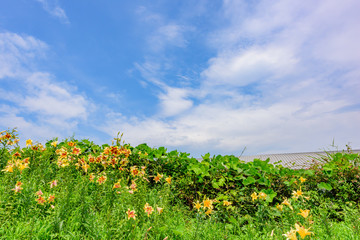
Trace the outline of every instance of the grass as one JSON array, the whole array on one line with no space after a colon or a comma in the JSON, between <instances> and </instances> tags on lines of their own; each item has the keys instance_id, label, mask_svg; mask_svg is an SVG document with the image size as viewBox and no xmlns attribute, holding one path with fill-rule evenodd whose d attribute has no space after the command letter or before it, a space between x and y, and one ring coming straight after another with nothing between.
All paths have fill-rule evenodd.
<instances>
[{"instance_id":1,"label":"grass","mask_svg":"<svg viewBox=\"0 0 360 240\"><path fill-rule=\"evenodd\" d=\"M320 185L323 178L330 179L329 167L323 169L317 165L307 180L295 172L280 167L276 174L282 174L279 178L269 175L271 189L267 187L266 172L259 179L260 184L249 180L249 175L236 186L231 185L239 180L231 181L226 171L215 177L210 176L200 177L203 170L195 169L199 174L187 170L179 171L183 165L177 165L180 157L172 158L170 154L155 155L162 149L154 151L155 161L149 161L150 153L139 152L138 148L126 147L120 145L116 147L87 145L82 146L78 140L67 140L55 145L55 140L47 142L45 147L39 144L31 144L23 149L15 144L17 138L14 131L0 132L1 155L0 160L0 239L155 239L159 240L170 239L284 239L302 239L301 231L309 232L303 239L360 239L359 196L352 183L356 184L357 168L347 166L341 169L346 181L338 185ZM258 162L264 170L274 172L273 168L268 169L266 163ZM300 216L301 210L311 210L308 215ZM118 149L119 153L105 153L110 149ZM325 186L328 190L316 189L312 186ZM128 211L135 211L136 217L132 218ZM240 165L249 171L251 165ZM235 176L240 176L243 170L238 170ZM295 232L295 226L304 228ZM253 174L261 172L259 166ZM217 181L226 175L227 180ZM75 146L79 147L80 153L76 152ZM199 209L194 205L198 201ZM108 155L106 160L100 158Z\"/></svg>"}]
</instances>

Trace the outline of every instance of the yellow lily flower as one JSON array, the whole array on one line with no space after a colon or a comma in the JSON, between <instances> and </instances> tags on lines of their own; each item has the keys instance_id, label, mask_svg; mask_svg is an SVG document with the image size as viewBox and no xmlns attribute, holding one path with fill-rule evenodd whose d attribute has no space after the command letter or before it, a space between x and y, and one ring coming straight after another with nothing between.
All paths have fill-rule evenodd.
<instances>
[{"instance_id":1,"label":"yellow lily flower","mask_svg":"<svg viewBox=\"0 0 360 240\"><path fill-rule=\"evenodd\" d=\"M293 208L287 198L286 197L282 203L283 205L287 205L292 211L293 209Z\"/></svg>"},{"instance_id":2,"label":"yellow lily flower","mask_svg":"<svg viewBox=\"0 0 360 240\"><path fill-rule=\"evenodd\" d=\"M31 139L27 139L29 140L26 140L26 147L30 145L31 146L33 144Z\"/></svg>"},{"instance_id":3,"label":"yellow lily flower","mask_svg":"<svg viewBox=\"0 0 360 240\"><path fill-rule=\"evenodd\" d=\"M267 194L262 192L260 192L259 195L259 199L265 200L267 196Z\"/></svg>"},{"instance_id":4,"label":"yellow lily flower","mask_svg":"<svg viewBox=\"0 0 360 240\"><path fill-rule=\"evenodd\" d=\"M194 207L198 210L203 206L201 204L198 200L195 204L194 202Z\"/></svg>"},{"instance_id":5,"label":"yellow lily flower","mask_svg":"<svg viewBox=\"0 0 360 240\"><path fill-rule=\"evenodd\" d=\"M252 201L255 201L258 197L257 193L255 192L250 196L252 197Z\"/></svg>"},{"instance_id":6,"label":"yellow lily flower","mask_svg":"<svg viewBox=\"0 0 360 240\"><path fill-rule=\"evenodd\" d=\"M286 237L286 240L297 240L296 232L297 231L291 228L292 229L288 232L282 235Z\"/></svg>"},{"instance_id":7,"label":"yellow lily flower","mask_svg":"<svg viewBox=\"0 0 360 240\"><path fill-rule=\"evenodd\" d=\"M212 209L213 207L212 202L213 204L213 201L209 199L207 199L203 201L204 207L205 208L207 208Z\"/></svg>"},{"instance_id":8,"label":"yellow lily flower","mask_svg":"<svg viewBox=\"0 0 360 240\"><path fill-rule=\"evenodd\" d=\"M310 235L314 233L307 231L311 228L305 229L304 227L297 224L295 224L296 231L298 232L302 239L303 239L308 235Z\"/></svg>"},{"instance_id":9,"label":"yellow lily flower","mask_svg":"<svg viewBox=\"0 0 360 240\"><path fill-rule=\"evenodd\" d=\"M296 191L293 191L292 196L293 194L293 198L297 198L296 199L300 197L301 195L302 197L303 192L301 190L301 186L300 189Z\"/></svg>"},{"instance_id":10,"label":"yellow lily flower","mask_svg":"<svg viewBox=\"0 0 360 240\"><path fill-rule=\"evenodd\" d=\"M302 216L306 219L308 217L310 210L304 210L300 209L300 213L297 213Z\"/></svg>"}]
</instances>

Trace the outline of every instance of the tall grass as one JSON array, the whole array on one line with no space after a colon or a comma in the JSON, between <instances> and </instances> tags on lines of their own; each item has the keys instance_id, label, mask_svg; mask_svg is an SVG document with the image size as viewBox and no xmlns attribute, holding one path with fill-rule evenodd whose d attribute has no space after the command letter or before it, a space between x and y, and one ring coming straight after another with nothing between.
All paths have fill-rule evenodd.
<instances>
[{"instance_id":1,"label":"tall grass","mask_svg":"<svg viewBox=\"0 0 360 240\"><path fill-rule=\"evenodd\" d=\"M118 138L115 145L97 146L87 140L66 139L59 144L53 139L43 146L29 141L27 147L22 148L17 145L17 136L15 131L8 130L0 133L0 193L0 239L193 239L286 239L292 233L299 239L301 230L294 231L301 227L309 232L303 239L360 239L359 201L360 197L350 184L331 185L331 190L321 189L329 185L320 184L324 178L330 178L329 167L324 170L320 165L307 172L298 173L281 167L277 170L259 161L249 165L240 165L242 170L235 171L233 183L228 174L231 169L214 171L214 174L222 173L214 178L211 174L200 177L202 173L186 154L165 153L163 149L148 149L144 153L144 146L134 148L128 145L120 145ZM265 172L260 177L251 179L249 174L239 180L235 178L260 163L258 170ZM347 182L351 182L357 179L357 167L346 167L340 171L348 177ZM234 158L224 158L223 165L230 163ZM217 164L218 159L208 160L210 164ZM136 217L131 217L129 211L135 211ZM303 210L309 210L308 214L301 215ZM328 162L337 162L329 156ZM352 200L343 201L346 196Z\"/></svg>"}]
</instances>

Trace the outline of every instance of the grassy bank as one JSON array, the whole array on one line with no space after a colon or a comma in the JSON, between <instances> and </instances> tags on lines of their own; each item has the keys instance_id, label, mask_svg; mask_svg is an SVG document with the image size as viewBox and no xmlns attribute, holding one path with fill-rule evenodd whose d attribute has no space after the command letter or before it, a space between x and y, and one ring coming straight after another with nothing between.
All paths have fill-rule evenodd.
<instances>
[{"instance_id":1,"label":"grassy bank","mask_svg":"<svg viewBox=\"0 0 360 240\"><path fill-rule=\"evenodd\" d=\"M53 139L44 145L27 140L27 147L20 148L15 130L2 131L0 137L0 192L0 239L216 239L360 239L359 201L360 197L359 183L360 173L358 166L360 160L358 154L352 154L351 150L341 153L329 155L323 162L308 169L294 170L256 159L248 163L241 162L234 156L212 156L205 154L200 162L186 154L175 151L167 152L165 148L151 148L144 144L134 147L123 143L120 137L115 138L112 144L99 146L88 140L67 139L60 141Z\"/></svg>"}]
</instances>

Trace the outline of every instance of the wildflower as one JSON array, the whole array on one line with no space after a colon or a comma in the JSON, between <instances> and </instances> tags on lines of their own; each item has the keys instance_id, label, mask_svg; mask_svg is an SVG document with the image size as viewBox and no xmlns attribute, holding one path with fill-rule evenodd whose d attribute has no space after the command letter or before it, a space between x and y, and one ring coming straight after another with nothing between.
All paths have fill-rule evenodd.
<instances>
[{"instance_id":1,"label":"wildflower","mask_svg":"<svg viewBox=\"0 0 360 240\"><path fill-rule=\"evenodd\" d=\"M292 229L288 232L282 235L284 236L288 239L286 240L297 240L296 232L297 231L291 228Z\"/></svg>"},{"instance_id":2,"label":"wildflower","mask_svg":"<svg viewBox=\"0 0 360 240\"><path fill-rule=\"evenodd\" d=\"M156 208L159 215L160 214L163 212L163 208L158 207Z\"/></svg>"},{"instance_id":3,"label":"wildflower","mask_svg":"<svg viewBox=\"0 0 360 240\"><path fill-rule=\"evenodd\" d=\"M209 209L205 212L206 215L210 215L211 214L213 210L211 208Z\"/></svg>"},{"instance_id":4,"label":"wildflower","mask_svg":"<svg viewBox=\"0 0 360 240\"><path fill-rule=\"evenodd\" d=\"M232 203L226 200L224 200L223 203L224 206L230 206Z\"/></svg>"},{"instance_id":5,"label":"wildflower","mask_svg":"<svg viewBox=\"0 0 360 240\"><path fill-rule=\"evenodd\" d=\"M300 213L297 213L300 215L304 217L305 218L307 218L309 214L310 210L304 210L300 209Z\"/></svg>"},{"instance_id":6,"label":"wildflower","mask_svg":"<svg viewBox=\"0 0 360 240\"><path fill-rule=\"evenodd\" d=\"M99 184L102 184L106 182L107 178L105 175L103 175L99 177L97 181Z\"/></svg>"},{"instance_id":7,"label":"wildflower","mask_svg":"<svg viewBox=\"0 0 360 240\"><path fill-rule=\"evenodd\" d=\"M72 154L76 155L80 155L81 151L79 148L74 147L73 152L72 150Z\"/></svg>"},{"instance_id":8,"label":"wildflower","mask_svg":"<svg viewBox=\"0 0 360 240\"><path fill-rule=\"evenodd\" d=\"M119 181L115 183L113 187L113 189L121 188L120 181Z\"/></svg>"},{"instance_id":9,"label":"wildflower","mask_svg":"<svg viewBox=\"0 0 360 240\"><path fill-rule=\"evenodd\" d=\"M28 164L19 164L18 168L19 168L21 174L22 172L25 168L29 168Z\"/></svg>"},{"instance_id":10,"label":"wildflower","mask_svg":"<svg viewBox=\"0 0 360 240\"><path fill-rule=\"evenodd\" d=\"M21 157L21 154L19 152L15 152L13 155L13 157Z\"/></svg>"},{"instance_id":11,"label":"wildflower","mask_svg":"<svg viewBox=\"0 0 360 240\"><path fill-rule=\"evenodd\" d=\"M295 191L294 190L292 194L294 199L295 197L296 199L300 197L301 195L302 197L303 192L301 191L301 187L300 190Z\"/></svg>"},{"instance_id":12,"label":"wildflower","mask_svg":"<svg viewBox=\"0 0 360 240\"><path fill-rule=\"evenodd\" d=\"M55 195L50 195L48 199L48 201L49 203L54 201L55 199Z\"/></svg>"},{"instance_id":13,"label":"wildflower","mask_svg":"<svg viewBox=\"0 0 360 240\"><path fill-rule=\"evenodd\" d=\"M255 201L258 197L257 193L255 192L250 196L252 197L252 201Z\"/></svg>"},{"instance_id":14,"label":"wildflower","mask_svg":"<svg viewBox=\"0 0 360 240\"><path fill-rule=\"evenodd\" d=\"M12 174L14 165L11 163L10 163L4 168L6 169L1 170L7 172L11 172Z\"/></svg>"},{"instance_id":15,"label":"wildflower","mask_svg":"<svg viewBox=\"0 0 360 240\"><path fill-rule=\"evenodd\" d=\"M27 139L29 140L26 140L26 147L30 145L31 147L33 143L31 139Z\"/></svg>"},{"instance_id":16,"label":"wildflower","mask_svg":"<svg viewBox=\"0 0 360 240\"><path fill-rule=\"evenodd\" d=\"M39 144L38 145L38 149L42 150L43 152L45 149L41 143Z\"/></svg>"},{"instance_id":17,"label":"wildflower","mask_svg":"<svg viewBox=\"0 0 360 240\"><path fill-rule=\"evenodd\" d=\"M306 182L304 181L308 180L302 177L300 177L300 179L301 183Z\"/></svg>"},{"instance_id":18,"label":"wildflower","mask_svg":"<svg viewBox=\"0 0 360 240\"><path fill-rule=\"evenodd\" d=\"M201 204L198 200L195 204L194 202L194 207L198 210L203 206Z\"/></svg>"},{"instance_id":19,"label":"wildflower","mask_svg":"<svg viewBox=\"0 0 360 240\"><path fill-rule=\"evenodd\" d=\"M29 157L24 159L23 160L24 165L25 164L29 164Z\"/></svg>"},{"instance_id":20,"label":"wildflower","mask_svg":"<svg viewBox=\"0 0 360 240\"><path fill-rule=\"evenodd\" d=\"M160 181L163 176L164 175L162 175L158 173L157 176L154 177L154 180L156 183Z\"/></svg>"},{"instance_id":21,"label":"wildflower","mask_svg":"<svg viewBox=\"0 0 360 240\"><path fill-rule=\"evenodd\" d=\"M91 166L86 163L86 162L84 163L83 163L81 167L82 167L82 168L85 172L86 174L87 172L90 167Z\"/></svg>"},{"instance_id":22,"label":"wildflower","mask_svg":"<svg viewBox=\"0 0 360 240\"><path fill-rule=\"evenodd\" d=\"M128 217L128 221L130 218L133 218L135 221L136 217L135 210L132 210L128 209L127 213Z\"/></svg>"},{"instance_id":23,"label":"wildflower","mask_svg":"<svg viewBox=\"0 0 360 240\"><path fill-rule=\"evenodd\" d=\"M116 167L114 166L118 163L118 159L114 157L113 157L109 159L108 164L112 166L114 168Z\"/></svg>"},{"instance_id":24,"label":"wildflower","mask_svg":"<svg viewBox=\"0 0 360 240\"><path fill-rule=\"evenodd\" d=\"M144 176L146 174L146 170L145 172L146 169L146 166L141 166L140 176Z\"/></svg>"},{"instance_id":25,"label":"wildflower","mask_svg":"<svg viewBox=\"0 0 360 240\"><path fill-rule=\"evenodd\" d=\"M74 142L68 142L68 144L67 142L68 146L73 147L77 144Z\"/></svg>"},{"instance_id":26,"label":"wildflower","mask_svg":"<svg viewBox=\"0 0 360 240\"><path fill-rule=\"evenodd\" d=\"M132 191L136 191L137 189L136 190L137 186L135 180L132 180L132 185L131 183L130 188Z\"/></svg>"},{"instance_id":27,"label":"wildflower","mask_svg":"<svg viewBox=\"0 0 360 240\"><path fill-rule=\"evenodd\" d=\"M206 208L211 209L213 208L212 202L213 204L213 201L209 199L207 199L203 201L204 206L202 207Z\"/></svg>"},{"instance_id":28,"label":"wildflower","mask_svg":"<svg viewBox=\"0 0 360 240\"><path fill-rule=\"evenodd\" d=\"M288 199L285 198L283 202L282 203L282 204L288 206L292 211L293 209L293 208L288 200Z\"/></svg>"},{"instance_id":29,"label":"wildflower","mask_svg":"<svg viewBox=\"0 0 360 240\"><path fill-rule=\"evenodd\" d=\"M38 192L36 192L37 197L38 196L44 195L43 194L43 193L40 188Z\"/></svg>"},{"instance_id":30,"label":"wildflower","mask_svg":"<svg viewBox=\"0 0 360 240\"><path fill-rule=\"evenodd\" d=\"M54 181L50 182L50 188L52 188L56 186L57 186L57 180L52 180Z\"/></svg>"},{"instance_id":31,"label":"wildflower","mask_svg":"<svg viewBox=\"0 0 360 240\"><path fill-rule=\"evenodd\" d=\"M121 158L120 163L122 166L126 166L128 162L128 160L126 159L122 159Z\"/></svg>"},{"instance_id":32,"label":"wildflower","mask_svg":"<svg viewBox=\"0 0 360 240\"><path fill-rule=\"evenodd\" d=\"M68 154L68 152L66 151L62 151L60 155L60 158L66 158Z\"/></svg>"},{"instance_id":33,"label":"wildflower","mask_svg":"<svg viewBox=\"0 0 360 240\"><path fill-rule=\"evenodd\" d=\"M12 189L15 193L22 192L20 191L24 188L21 187L22 184L19 180L16 184L14 189Z\"/></svg>"},{"instance_id":34,"label":"wildflower","mask_svg":"<svg viewBox=\"0 0 360 240\"><path fill-rule=\"evenodd\" d=\"M58 142L59 141L54 141L50 144L54 147L56 147Z\"/></svg>"},{"instance_id":35,"label":"wildflower","mask_svg":"<svg viewBox=\"0 0 360 240\"><path fill-rule=\"evenodd\" d=\"M267 196L267 194L263 192L260 192L259 195L259 199L265 200Z\"/></svg>"},{"instance_id":36,"label":"wildflower","mask_svg":"<svg viewBox=\"0 0 360 240\"><path fill-rule=\"evenodd\" d=\"M279 204L277 204L276 207L279 211L283 211L283 205Z\"/></svg>"},{"instance_id":37,"label":"wildflower","mask_svg":"<svg viewBox=\"0 0 360 240\"><path fill-rule=\"evenodd\" d=\"M302 226L300 226L297 224L295 224L296 231L297 231L302 239L303 239L308 235L310 235L314 233L307 231L311 228L306 229Z\"/></svg>"},{"instance_id":38,"label":"wildflower","mask_svg":"<svg viewBox=\"0 0 360 240\"><path fill-rule=\"evenodd\" d=\"M37 204L43 204L47 201L41 196L40 195L38 199L35 200L39 203Z\"/></svg>"},{"instance_id":39,"label":"wildflower","mask_svg":"<svg viewBox=\"0 0 360 240\"><path fill-rule=\"evenodd\" d=\"M95 177L95 176L92 172L89 176L90 183L91 182L93 182Z\"/></svg>"},{"instance_id":40,"label":"wildflower","mask_svg":"<svg viewBox=\"0 0 360 240\"><path fill-rule=\"evenodd\" d=\"M134 176L136 176L140 173L137 167L138 166L134 166L130 167L130 173Z\"/></svg>"},{"instance_id":41,"label":"wildflower","mask_svg":"<svg viewBox=\"0 0 360 240\"><path fill-rule=\"evenodd\" d=\"M168 177L165 179L168 184L171 184L171 177Z\"/></svg>"},{"instance_id":42,"label":"wildflower","mask_svg":"<svg viewBox=\"0 0 360 240\"><path fill-rule=\"evenodd\" d=\"M150 215L150 213L151 215L154 210L147 202L144 207L144 211L148 214L148 218Z\"/></svg>"},{"instance_id":43,"label":"wildflower","mask_svg":"<svg viewBox=\"0 0 360 240\"><path fill-rule=\"evenodd\" d=\"M89 163L91 163L95 162L95 157L91 155L89 155L88 158Z\"/></svg>"},{"instance_id":44,"label":"wildflower","mask_svg":"<svg viewBox=\"0 0 360 240\"><path fill-rule=\"evenodd\" d=\"M53 209L56 207L53 205L49 206Z\"/></svg>"}]
</instances>

